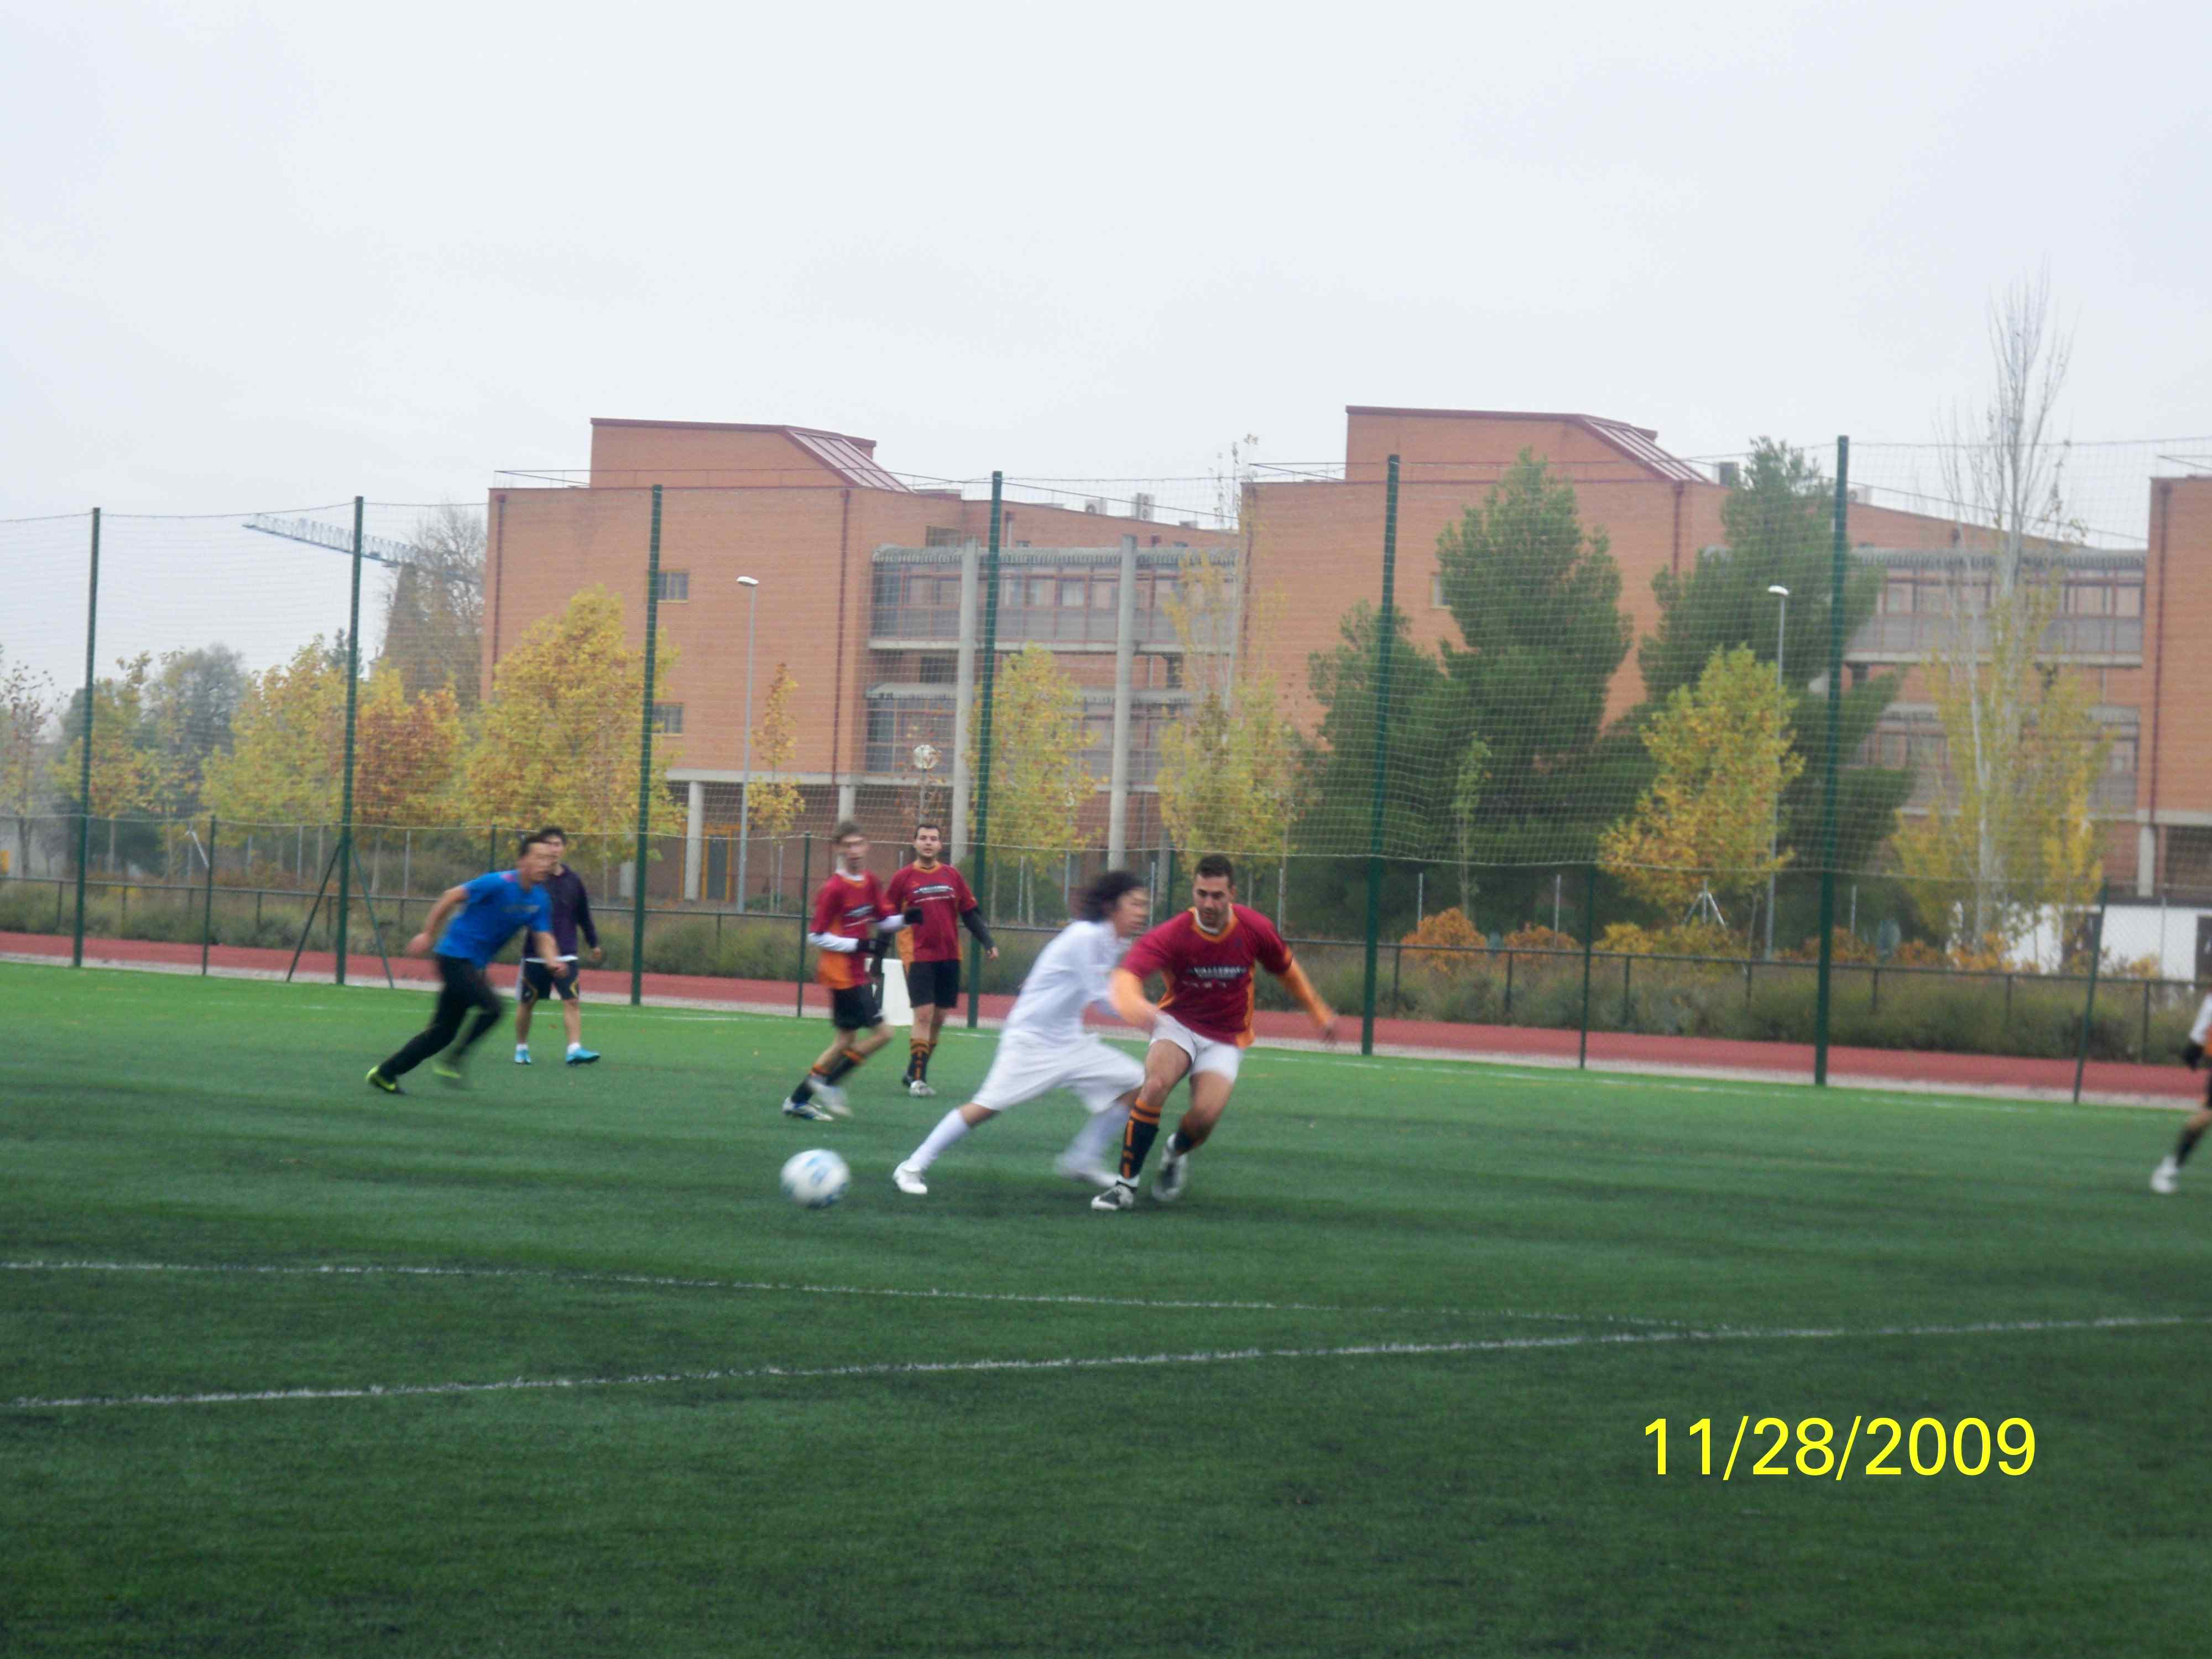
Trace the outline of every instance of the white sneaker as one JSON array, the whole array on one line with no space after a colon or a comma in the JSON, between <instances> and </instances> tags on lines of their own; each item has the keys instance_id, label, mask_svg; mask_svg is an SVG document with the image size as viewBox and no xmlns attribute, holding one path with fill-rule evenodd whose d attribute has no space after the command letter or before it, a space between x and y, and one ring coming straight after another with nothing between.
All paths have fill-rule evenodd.
<instances>
[{"instance_id":1,"label":"white sneaker","mask_svg":"<svg viewBox=\"0 0 2212 1659\"><path fill-rule=\"evenodd\" d=\"M812 1100L802 1103L788 1097L782 1103L781 1109L783 1115L798 1119L814 1121L828 1121L830 1118L830 1113L818 1108Z\"/></svg>"},{"instance_id":2,"label":"white sneaker","mask_svg":"<svg viewBox=\"0 0 2212 1659\"><path fill-rule=\"evenodd\" d=\"M1102 1164L1090 1164L1064 1153L1054 1161L1054 1172L1067 1180L1103 1188L1110 1188L1117 1183L1119 1177L1115 1171Z\"/></svg>"},{"instance_id":3,"label":"white sneaker","mask_svg":"<svg viewBox=\"0 0 2212 1659\"><path fill-rule=\"evenodd\" d=\"M830 1117L844 1118L850 1115L845 1091L842 1086L817 1082L812 1087L810 1102L819 1106Z\"/></svg>"},{"instance_id":4,"label":"white sneaker","mask_svg":"<svg viewBox=\"0 0 2212 1659\"><path fill-rule=\"evenodd\" d=\"M2150 1188L2155 1194L2168 1195L2174 1194L2177 1188L2179 1165L2173 1155L2169 1154L2158 1165L2150 1177Z\"/></svg>"},{"instance_id":5,"label":"white sneaker","mask_svg":"<svg viewBox=\"0 0 2212 1659\"><path fill-rule=\"evenodd\" d=\"M1117 1178L1112 1184L1091 1200L1091 1207L1095 1211L1105 1212L1125 1211L1133 1207L1135 1201L1134 1189L1130 1184Z\"/></svg>"},{"instance_id":6,"label":"white sneaker","mask_svg":"<svg viewBox=\"0 0 2212 1659\"><path fill-rule=\"evenodd\" d=\"M928 1190L921 1169L911 1162L905 1162L896 1167L892 1174L893 1182L901 1192L915 1196L926 1196Z\"/></svg>"},{"instance_id":7,"label":"white sneaker","mask_svg":"<svg viewBox=\"0 0 2212 1659\"><path fill-rule=\"evenodd\" d=\"M529 1065L532 1063L532 1056L529 1049L526 1046L518 1045L514 1055L514 1062L519 1065Z\"/></svg>"},{"instance_id":8,"label":"white sneaker","mask_svg":"<svg viewBox=\"0 0 2212 1659\"><path fill-rule=\"evenodd\" d=\"M1173 1153L1171 1139L1162 1147L1162 1156L1156 1175L1152 1194L1156 1202L1166 1204L1174 1202L1183 1194L1188 1175L1188 1152L1179 1155Z\"/></svg>"},{"instance_id":9,"label":"white sneaker","mask_svg":"<svg viewBox=\"0 0 2212 1659\"><path fill-rule=\"evenodd\" d=\"M935 1097L937 1091L923 1079L913 1079L907 1083L907 1091L910 1097L920 1098Z\"/></svg>"}]
</instances>

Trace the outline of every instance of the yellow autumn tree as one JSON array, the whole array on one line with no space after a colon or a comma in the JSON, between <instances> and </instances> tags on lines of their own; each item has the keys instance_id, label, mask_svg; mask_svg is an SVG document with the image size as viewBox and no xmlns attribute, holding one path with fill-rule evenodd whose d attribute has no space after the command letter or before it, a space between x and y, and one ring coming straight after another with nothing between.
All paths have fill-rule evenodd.
<instances>
[{"instance_id":1,"label":"yellow autumn tree","mask_svg":"<svg viewBox=\"0 0 2212 1659\"><path fill-rule=\"evenodd\" d=\"M1792 751L1790 720L1771 671L1746 647L1714 650L1695 686L1678 686L1647 725L1642 740L1657 766L1657 775L1628 816L1607 830L1600 840L1601 865L1632 893L1679 917L1708 885L1719 896L1750 891L1789 861L1789 854L1773 854L1777 801L1804 767L1803 755Z\"/></svg>"},{"instance_id":2,"label":"yellow autumn tree","mask_svg":"<svg viewBox=\"0 0 2212 1659\"><path fill-rule=\"evenodd\" d=\"M779 775L796 751L796 732L790 702L798 687L785 662L778 662L752 737L752 757L756 774L749 787L750 828L757 833L775 837L787 834L801 811L802 799L799 785Z\"/></svg>"},{"instance_id":3,"label":"yellow autumn tree","mask_svg":"<svg viewBox=\"0 0 2212 1659\"><path fill-rule=\"evenodd\" d=\"M557 822L574 837L626 834L635 828L641 755L645 651L626 641L622 600L602 585L579 591L562 611L536 623L495 667L493 690L462 767L459 804L465 816L473 822L512 825ZM659 737L653 744L653 787L658 798L666 795L666 766L674 745ZM676 666L676 653L664 636L657 649L657 674L666 675Z\"/></svg>"},{"instance_id":4,"label":"yellow autumn tree","mask_svg":"<svg viewBox=\"0 0 2212 1659\"><path fill-rule=\"evenodd\" d=\"M94 817L113 818L152 809L163 789L159 757L146 743L147 690L153 661L150 653L142 653L134 658L117 659L118 674L96 680L94 687L89 811ZM54 788L73 803L79 801L83 782L82 702L81 694L64 720L69 740L50 774Z\"/></svg>"},{"instance_id":5,"label":"yellow autumn tree","mask_svg":"<svg viewBox=\"0 0 2212 1659\"><path fill-rule=\"evenodd\" d=\"M1098 789L1098 781L1084 766L1085 731L1081 693L1046 647L1032 643L1012 658L996 678L989 805L991 842L1022 860L1022 908L1024 917L1034 914L1030 892L1030 867L1039 856L1066 853L1081 844L1078 822L1080 807Z\"/></svg>"},{"instance_id":6,"label":"yellow autumn tree","mask_svg":"<svg viewBox=\"0 0 2212 1659\"><path fill-rule=\"evenodd\" d=\"M1182 717L1162 733L1158 778L1161 812L1176 848L1190 856L1221 851L1273 860L1285 854L1296 811L1298 750L1296 730L1281 709L1279 679L1239 648L1236 590L1227 567L1195 555L1182 562L1176 594L1166 607L1181 646L1190 703Z\"/></svg>"},{"instance_id":7,"label":"yellow autumn tree","mask_svg":"<svg viewBox=\"0 0 2212 1659\"><path fill-rule=\"evenodd\" d=\"M450 790L465 736L456 691L447 684L409 696L404 677L398 665L380 661L359 693L356 720L355 819L359 823L393 826L437 824L451 815Z\"/></svg>"},{"instance_id":8,"label":"yellow autumn tree","mask_svg":"<svg viewBox=\"0 0 2212 1659\"><path fill-rule=\"evenodd\" d=\"M200 792L208 809L222 819L241 823L319 823L336 822L340 815L343 765L345 682L344 659L319 636L300 648L289 661L252 676L231 724L231 750L207 757Z\"/></svg>"}]
</instances>

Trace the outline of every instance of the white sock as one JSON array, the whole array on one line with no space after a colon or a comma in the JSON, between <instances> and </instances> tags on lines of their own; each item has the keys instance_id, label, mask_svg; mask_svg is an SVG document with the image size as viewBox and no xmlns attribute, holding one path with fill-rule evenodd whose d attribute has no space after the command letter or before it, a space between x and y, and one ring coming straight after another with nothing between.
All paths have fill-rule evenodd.
<instances>
[{"instance_id":1,"label":"white sock","mask_svg":"<svg viewBox=\"0 0 2212 1659\"><path fill-rule=\"evenodd\" d=\"M518 1042L516 1046L516 1051L518 1054L526 1054L530 1051L527 1042Z\"/></svg>"},{"instance_id":2,"label":"white sock","mask_svg":"<svg viewBox=\"0 0 2212 1659\"><path fill-rule=\"evenodd\" d=\"M1088 1166L1104 1163L1109 1148L1119 1146L1122 1139L1130 1110L1127 1104L1117 1104L1090 1116L1070 1143L1065 1155L1072 1162Z\"/></svg>"},{"instance_id":3,"label":"white sock","mask_svg":"<svg viewBox=\"0 0 2212 1659\"><path fill-rule=\"evenodd\" d=\"M948 1148L968 1133L970 1127L959 1108L954 1108L946 1113L907 1162L916 1170L926 1170Z\"/></svg>"},{"instance_id":4,"label":"white sock","mask_svg":"<svg viewBox=\"0 0 2212 1659\"><path fill-rule=\"evenodd\" d=\"M572 1054L580 1051L582 1047L580 1042L572 1042L568 1044L567 1053Z\"/></svg>"}]
</instances>

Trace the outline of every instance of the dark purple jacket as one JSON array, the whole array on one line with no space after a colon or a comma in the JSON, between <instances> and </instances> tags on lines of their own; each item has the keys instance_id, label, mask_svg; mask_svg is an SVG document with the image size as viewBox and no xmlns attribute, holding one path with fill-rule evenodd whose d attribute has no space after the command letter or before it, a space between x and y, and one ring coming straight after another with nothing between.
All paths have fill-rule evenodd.
<instances>
[{"instance_id":1,"label":"dark purple jacket","mask_svg":"<svg viewBox=\"0 0 2212 1659\"><path fill-rule=\"evenodd\" d=\"M563 866L543 884L550 900L552 920L550 929L560 953L565 957L576 955L580 928L586 942L595 949L599 944L585 884L573 868Z\"/></svg>"}]
</instances>

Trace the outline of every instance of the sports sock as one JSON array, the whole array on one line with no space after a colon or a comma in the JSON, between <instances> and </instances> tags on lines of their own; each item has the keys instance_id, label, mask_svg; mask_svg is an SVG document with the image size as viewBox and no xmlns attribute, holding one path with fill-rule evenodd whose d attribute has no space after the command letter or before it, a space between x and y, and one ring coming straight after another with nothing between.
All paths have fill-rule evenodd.
<instances>
[{"instance_id":1,"label":"sports sock","mask_svg":"<svg viewBox=\"0 0 2212 1659\"><path fill-rule=\"evenodd\" d=\"M1143 1167L1159 1127L1159 1105L1146 1102L1140 1095L1133 1105L1124 1134L1120 1174L1123 1181L1133 1183Z\"/></svg>"},{"instance_id":2,"label":"sports sock","mask_svg":"<svg viewBox=\"0 0 2212 1659\"><path fill-rule=\"evenodd\" d=\"M970 1127L957 1107L949 1110L907 1161L918 1169L927 1169L951 1145L969 1133Z\"/></svg>"},{"instance_id":3,"label":"sports sock","mask_svg":"<svg viewBox=\"0 0 2212 1659\"><path fill-rule=\"evenodd\" d=\"M2181 1133L2175 1151L2174 1157L2177 1166L2185 1164L2204 1132L2203 1127L2189 1128L2185 1127Z\"/></svg>"},{"instance_id":4,"label":"sports sock","mask_svg":"<svg viewBox=\"0 0 2212 1659\"><path fill-rule=\"evenodd\" d=\"M580 1051L582 1047L580 1042L572 1042L567 1045L567 1053L570 1054L575 1054Z\"/></svg>"},{"instance_id":5,"label":"sports sock","mask_svg":"<svg viewBox=\"0 0 2212 1659\"><path fill-rule=\"evenodd\" d=\"M926 1081L928 1064L933 1052L934 1043L933 1040L913 1044L911 1068L914 1078L917 1080Z\"/></svg>"},{"instance_id":6,"label":"sports sock","mask_svg":"<svg viewBox=\"0 0 2212 1659\"><path fill-rule=\"evenodd\" d=\"M840 1049L820 1077L819 1081L834 1085L861 1064L866 1057L849 1047Z\"/></svg>"},{"instance_id":7,"label":"sports sock","mask_svg":"<svg viewBox=\"0 0 2212 1659\"><path fill-rule=\"evenodd\" d=\"M1166 1145L1166 1156L1178 1158L1192 1150L1180 1127L1169 1136Z\"/></svg>"},{"instance_id":8,"label":"sports sock","mask_svg":"<svg viewBox=\"0 0 2212 1659\"><path fill-rule=\"evenodd\" d=\"M817 1085L828 1080L821 1071L812 1068L793 1091L789 1097L793 1103L804 1104L810 1099Z\"/></svg>"},{"instance_id":9,"label":"sports sock","mask_svg":"<svg viewBox=\"0 0 2212 1659\"><path fill-rule=\"evenodd\" d=\"M1067 1146L1065 1155L1071 1161L1087 1166L1103 1163L1109 1148L1123 1139L1129 1110L1126 1106L1116 1106L1088 1116Z\"/></svg>"}]
</instances>

